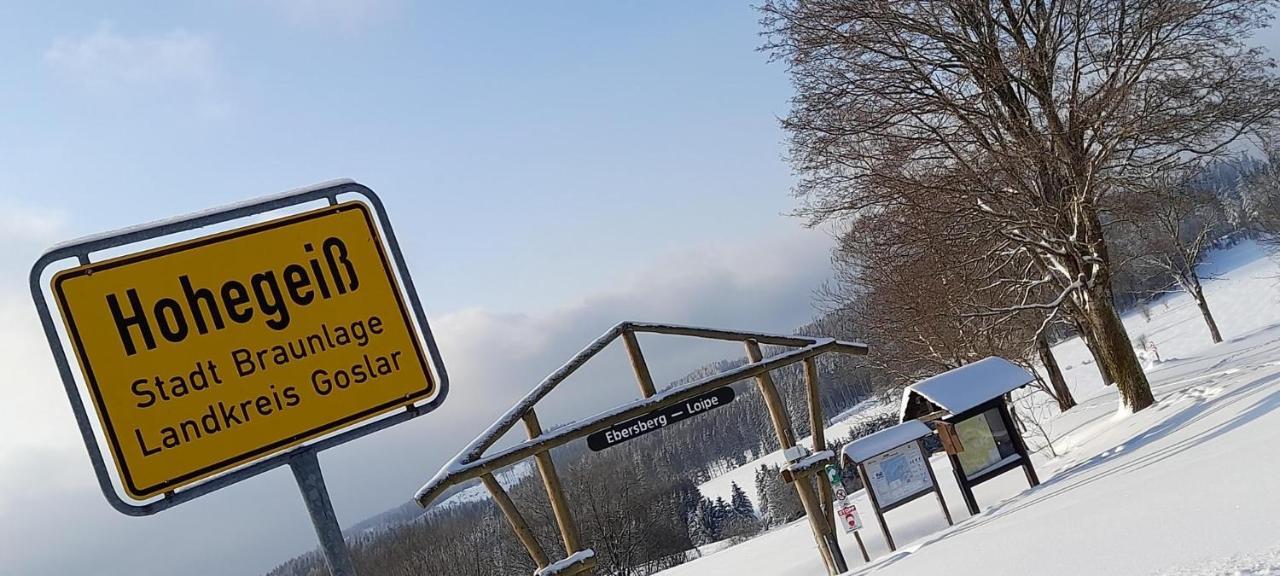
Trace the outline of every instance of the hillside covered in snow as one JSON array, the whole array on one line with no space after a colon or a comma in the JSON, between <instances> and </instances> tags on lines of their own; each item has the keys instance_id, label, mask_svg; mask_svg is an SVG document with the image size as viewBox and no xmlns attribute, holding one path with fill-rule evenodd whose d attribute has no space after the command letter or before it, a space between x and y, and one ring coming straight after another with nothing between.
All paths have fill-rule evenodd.
<instances>
[{"instance_id":1,"label":"hillside covered in snow","mask_svg":"<svg viewBox=\"0 0 1280 576\"><path fill-rule=\"evenodd\" d=\"M1153 342L1161 360L1152 359L1147 372L1159 404L1130 416L1119 411L1115 388L1104 385L1084 344L1075 338L1058 344L1054 350L1080 405L1061 415L1035 412L1036 397L1023 399L1053 445L1029 437L1040 449L1033 458L1043 484L1030 490L1022 474L1012 471L975 489L982 513L968 516L945 456L931 459L956 525L948 528L932 498L920 499L887 514L899 550L888 551L863 493L853 494L866 526L861 532L873 561L864 565L850 534L838 535L852 574L909 575L946 573L959 575L1030 574L1049 576L1090 574L1195 576L1280 574L1280 499L1275 480L1280 474L1280 340L1280 268L1261 245L1248 241L1211 255L1201 269L1207 298L1226 341L1213 345L1195 303L1185 294L1170 294L1124 319L1131 338ZM765 574L781 576L817 576L825 573L805 519L661 573L665 576ZM732 481L749 489L758 460L700 485L705 495L721 495Z\"/></svg>"}]
</instances>

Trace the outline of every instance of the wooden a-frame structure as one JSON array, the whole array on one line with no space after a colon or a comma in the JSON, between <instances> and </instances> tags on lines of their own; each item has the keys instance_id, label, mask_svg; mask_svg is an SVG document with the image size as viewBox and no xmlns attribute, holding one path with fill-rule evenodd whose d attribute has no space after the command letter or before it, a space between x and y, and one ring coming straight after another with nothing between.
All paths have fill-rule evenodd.
<instances>
[{"instance_id":1,"label":"wooden a-frame structure","mask_svg":"<svg viewBox=\"0 0 1280 576\"><path fill-rule=\"evenodd\" d=\"M835 536L831 486L819 476L817 495L809 478L835 459L826 447L822 409L819 401L817 356L831 352L865 356L868 349L864 344L825 338L769 334L652 323L623 322L611 328L551 374L466 447L414 495L415 502L426 508L450 487L479 477L536 565L536 576L590 574L595 566L594 552L583 545L550 450L625 421L671 406L747 378L755 378L779 442L784 450L796 446L795 433L770 372L802 361L815 458L806 458L804 464L790 467L787 475L797 490L828 572L833 575L848 571ZM575 371L620 337L623 341L643 398L549 432L543 430L534 406ZM743 342L749 362L742 366L658 393L637 339L638 332ZM493 474L529 457L535 458L565 550L564 558L552 563L519 510ZM529 439L514 446L486 454L495 442L522 421ZM792 349L764 359L760 344L787 347Z\"/></svg>"}]
</instances>

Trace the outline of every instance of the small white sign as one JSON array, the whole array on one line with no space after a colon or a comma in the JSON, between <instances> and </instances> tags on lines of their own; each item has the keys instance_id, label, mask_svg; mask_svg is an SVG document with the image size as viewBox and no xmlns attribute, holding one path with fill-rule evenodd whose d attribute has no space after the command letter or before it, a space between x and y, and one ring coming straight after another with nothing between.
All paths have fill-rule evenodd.
<instances>
[{"instance_id":1,"label":"small white sign","mask_svg":"<svg viewBox=\"0 0 1280 576\"><path fill-rule=\"evenodd\" d=\"M846 533L852 533L862 528L862 523L855 506L851 503L843 503L837 513L841 520Z\"/></svg>"}]
</instances>

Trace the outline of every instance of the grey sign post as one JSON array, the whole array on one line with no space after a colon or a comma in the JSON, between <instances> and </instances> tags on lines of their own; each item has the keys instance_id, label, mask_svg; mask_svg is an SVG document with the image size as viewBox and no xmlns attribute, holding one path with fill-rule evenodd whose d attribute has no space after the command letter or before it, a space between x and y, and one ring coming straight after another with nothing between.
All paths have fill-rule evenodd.
<instances>
[{"instance_id":1,"label":"grey sign post","mask_svg":"<svg viewBox=\"0 0 1280 576\"><path fill-rule=\"evenodd\" d=\"M150 515L287 464L292 469L317 533L331 573L337 576L355 576L354 568L327 491L316 453L428 413L440 406L447 396L449 379L397 239L380 198L370 188L349 180L338 180L197 213L79 239L56 246L44 253L34 264L29 277L30 290L69 402L104 496L117 511L130 516ZM65 348L45 293L44 275L57 263L72 261L79 265L90 265L95 254L168 237L269 212L323 202L336 206L340 197L355 197L372 208L402 290L410 303L417 336L425 346L439 390L429 400L340 431L285 452L281 452L140 503L127 501L117 492Z\"/></svg>"}]
</instances>

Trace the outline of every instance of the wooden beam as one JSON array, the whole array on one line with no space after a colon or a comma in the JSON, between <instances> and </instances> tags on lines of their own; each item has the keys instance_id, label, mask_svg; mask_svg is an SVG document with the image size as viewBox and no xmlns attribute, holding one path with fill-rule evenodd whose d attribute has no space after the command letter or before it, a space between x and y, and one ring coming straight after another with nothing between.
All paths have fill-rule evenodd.
<instances>
[{"instance_id":1,"label":"wooden beam","mask_svg":"<svg viewBox=\"0 0 1280 576\"><path fill-rule=\"evenodd\" d=\"M546 576L575 576L579 574L588 574L597 566L597 560L594 555L588 558L565 567L561 570L557 571L553 574L549 574ZM537 571L534 576L543 576L542 571Z\"/></svg>"},{"instance_id":2,"label":"wooden beam","mask_svg":"<svg viewBox=\"0 0 1280 576\"><path fill-rule=\"evenodd\" d=\"M814 452L820 452L827 449L825 437L825 421L820 401L819 376L815 358L808 358L803 361L804 371L804 377ZM819 488L820 504L829 524L834 526L834 501L829 482L819 479Z\"/></svg>"},{"instance_id":3,"label":"wooden beam","mask_svg":"<svg viewBox=\"0 0 1280 576\"><path fill-rule=\"evenodd\" d=\"M551 456L549 450L540 452L534 455L566 550L566 554L572 554L579 550L579 534ZM530 438L536 438L543 432L534 409L530 409L522 418Z\"/></svg>"},{"instance_id":4,"label":"wooden beam","mask_svg":"<svg viewBox=\"0 0 1280 576\"><path fill-rule=\"evenodd\" d=\"M627 352L643 396L647 399L656 393L654 383L636 336L632 330L626 330L622 334Z\"/></svg>"},{"instance_id":5,"label":"wooden beam","mask_svg":"<svg viewBox=\"0 0 1280 576\"><path fill-rule=\"evenodd\" d=\"M481 477L482 481L507 519L520 542L524 545L527 551L539 569L545 568L549 563L548 558L538 542L534 534L506 492L492 474L485 473Z\"/></svg>"},{"instance_id":6,"label":"wooden beam","mask_svg":"<svg viewBox=\"0 0 1280 576\"><path fill-rule=\"evenodd\" d=\"M916 442L928 473L939 504L949 525L954 525L953 520L945 501L940 485L939 485L934 471L930 462L929 455L922 440L917 439Z\"/></svg>"},{"instance_id":7,"label":"wooden beam","mask_svg":"<svg viewBox=\"0 0 1280 576\"><path fill-rule=\"evenodd\" d=\"M812 345L826 338L793 336L686 326L636 322L626 322L623 326L631 331L724 340L741 342L752 339L764 344L793 347L802 347ZM841 352L859 355L867 355L868 345L856 342L836 341Z\"/></svg>"},{"instance_id":8,"label":"wooden beam","mask_svg":"<svg viewBox=\"0 0 1280 576\"><path fill-rule=\"evenodd\" d=\"M769 371L761 371L755 375L758 386L764 399L769 415L782 449L787 450L795 445L795 440L785 406L771 377ZM745 344L749 360L753 364L762 362L763 356L759 343L755 340L747 340Z\"/></svg>"}]
</instances>

